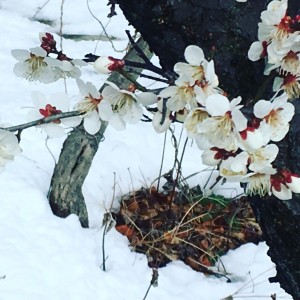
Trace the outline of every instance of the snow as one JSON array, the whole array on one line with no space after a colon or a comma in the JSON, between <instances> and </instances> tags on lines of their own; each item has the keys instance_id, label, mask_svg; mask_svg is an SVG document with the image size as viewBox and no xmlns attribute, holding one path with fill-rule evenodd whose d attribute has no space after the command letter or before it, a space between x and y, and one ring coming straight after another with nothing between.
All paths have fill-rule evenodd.
<instances>
[{"instance_id":1,"label":"snow","mask_svg":"<svg viewBox=\"0 0 300 300\"><path fill-rule=\"evenodd\" d=\"M113 229L105 236L105 247L107 256L106 271L102 271L102 234L101 224L103 215L110 206L117 207L119 201L113 199L114 173L116 174L117 196L151 183L158 176L164 136L156 134L149 124L141 123L120 132L108 127L83 188L83 192L88 206L91 229L82 229L76 215L62 219L53 215L47 200L47 194L55 162L51 155L58 159L64 138L46 140L46 135L39 129L31 128L22 133L21 147L23 151L0 175L0 289L0 300L48 300L143 299L151 279L152 270L148 268L146 256L130 251L126 238ZM220 271L224 266L233 283L227 283L225 278L216 278L195 272L181 262L173 262L159 270L158 287L150 289L147 299L180 300L184 299L219 300L233 294L233 299L270 299L270 295L276 293L278 299L292 299L275 283L269 283L267 278L276 274L275 268L267 254L268 247L263 242L258 245L247 244L221 258ZM38 32L59 33L61 0L31 0L20 3L16 0L0 0L0 19L2 35L0 47L0 77L1 121L15 125L26 122L27 107L32 107L30 91L38 90L48 95L65 90L63 81L47 85L29 82L14 75L12 71L16 62L10 53L12 49L28 49L39 45ZM64 1L63 22L63 33L99 35L103 31L98 22L90 15L85 0ZM127 44L125 31L128 25L121 12L109 22L106 17L109 11L106 1L89 0L92 12L107 25L106 29L109 35L116 37L114 44L117 49L124 49ZM71 57L81 58L85 53L94 52L107 55L112 53L111 43L104 41L76 41L63 39L63 50ZM210 172L203 171L199 151L189 142L183 163L183 173L187 176L196 172L201 172L190 179L191 184L204 183ZM89 67L84 69L82 79L91 81L98 85L104 78ZM173 166L174 148L168 142L164 167L165 173ZM67 83L68 92L74 102L78 93L75 81L70 79ZM218 191L235 197L240 192L233 187L219 187ZM32 19L36 13L36 18L52 21L52 27ZM115 57L122 57L122 53L117 53Z\"/></svg>"}]
</instances>

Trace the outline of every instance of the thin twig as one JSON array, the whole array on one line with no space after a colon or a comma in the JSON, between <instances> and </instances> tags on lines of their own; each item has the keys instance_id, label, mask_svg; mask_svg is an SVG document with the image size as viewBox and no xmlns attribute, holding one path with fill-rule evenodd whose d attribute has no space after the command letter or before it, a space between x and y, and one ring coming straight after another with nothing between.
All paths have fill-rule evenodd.
<instances>
[{"instance_id":1,"label":"thin twig","mask_svg":"<svg viewBox=\"0 0 300 300\"><path fill-rule=\"evenodd\" d=\"M164 79L157 77L149 75L143 74L138 75L142 78L144 78L152 80L159 82L162 82L168 84L170 83L170 81L166 79ZM130 70L127 72L132 73L138 74L139 73L133 70Z\"/></svg>"},{"instance_id":2,"label":"thin twig","mask_svg":"<svg viewBox=\"0 0 300 300\"><path fill-rule=\"evenodd\" d=\"M102 238L102 260L103 258L102 269L104 271L106 271L106 260L107 258L105 252L105 237L106 235L109 231L110 230L113 223L111 222L114 222L113 219L111 212L113 204L115 199L116 181L116 174L114 171L114 177L113 194L111 204L109 209L104 215L103 221L104 225L103 233Z\"/></svg>"},{"instance_id":3,"label":"thin twig","mask_svg":"<svg viewBox=\"0 0 300 300\"><path fill-rule=\"evenodd\" d=\"M12 132L29 128L35 126L37 126L53 122L54 121L66 118L83 115L84 113L85 112L77 111L73 111L69 112L66 112L58 114L43 118L30 122L14 126L3 128L4 127L0 127L0 129L5 130Z\"/></svg>"},{"instance_id":4,"label":"thin twig","mask_svg":"<svg viewBox=\"0 0 300 300\"><path fill-rule=\"evenodd\" d=\"M106 270L106 266L105 251L105 239L108 223L107 221L104 226L102 238L102 259L103 257L102 269L105 273Z\"/></svg>"},{"instance_id":5,"label":"thin twig","mask_svg":"<svg viewBox=\"0 0 300 300\"><path fill-rule=\"evenodd\" d=\"M60 49L62 53L63 51L63 21L64 1L66 0L61 0L60 15L60 26L59 30L60 40ZM68 94L67 88L67 84L65 76L63 79L65 93Z\"/></svg>"},{"instance_id":6,"label":"thin twig","mask_svg":"<svg viewBox=\"0 0 300 300\"><path fill-rule=\"evenodd\" d=\"M166 142L167 132L166 130L164 137L163 148L162 157L161 161L159 174L157 186L157 191L159 191L160 180L162 175L162 170L163 166L164 158L166 147Z\"/></svg>"},{"instance_id":7,"label":"thin twig","mask_svg":"<svg viewBox=\"0 0 300 300\"><path fill-rule=\"evenodd\" d=\"M145 63L141 62L139 62L128 60L124 60L126 66L131 67L148 70L170 80L174 80L170 76L165 74L165 73L161 68L157 67L150 62L150 61Z\"/></svg>"},{"instance_id":8,"label":"thin twig","mask_svg":"<svg viewBox=\"0 0 300 300\"><path fill-rule=\"evenodd\" d=\"M60 48L63 53L63 39L62 35L63 29L63 12L64 0L61 0L60 13L60 26L59 30L60 40Z\"/></svg>"},{"instance_id":9,"label":"thin twig","mask_svg":"<svg viewBox=\"0 0 300 300\"><path fill-rule=\"evenodd\" d=\"M37 15L50 1L51 0L47 0L41 7L38 7L38 9L34 15L33 15L32 19L35 19Z\"/></svg>"},{"instance_id":10,"label":"thin twig","mask_svg":"<svg viewBox=\"0 0 300 300\"><path fill-rule=\"evenodd\" d=\"M126 33L129 39L129 40L133 47L136 51L139 57L146 63L150 63L150 61L148 57L147 57L143 51L134 40L131 35L129 30L125 30Z\"/></svg>"},{"instance_id":11,"label":"thin twig","mask_svg":"<svg viewBox=\"0 0 300 300\"><path fill-rule=\"evenodd\" d=\"M144 300L145 300L149 292L151 287L154 286L155 288L158 284L158 276L159 276L157 268L153 268L152 271L152 277L150 283L150 284L143 299Z\"/></svg>"},{"instance_id":12,"label":"thin twig","mask_svg":"<svg viewBox=\"0 0 300 300\"><path fill-rule=\"evenodd\" d=\"M182 225L184 220L189 213L197 204L203 200L203 197L201 197L201 198L191 205L184 215L181 219L181 220L177 226L175 227L176 229L173 236L177 236L175 235L177 234L179 229Z\"/></svg>"},{"instance_id":13,"label":"thin twig","mask_svg":"<svg viewBox=\"0 0 300 300\"><path fill-rule=\"evenodd\" d=\"M94 14L91 9L89 5L89 0L87 0L86 3L87 3L87 7L89 11L89 12L94 19L99 23L105 35L110 43L112 47L115 52L124 52L124 50L117 50L114 45L106 30L105 26L103 24Z\"/></svg>"},{"instance_id":14,"label":"thin twig","mask_svg":"<svg viewBox=\"0 0 300 300\"><path fill-rule=\"evenodd\" d=\"M176 157L177 162L178 160L177 169L177 173L176 178L174 182L173 189L171 196L171 200L170 201L172 204L175 193L175 190L178 185L179 177L181 175L182 171L182 163L186 147L188 140L188 138L186 138L183 148L180 160L179 162L177 156ZM178 152L178 149L177 150Z\"/></svg>"},{"instance_id":15,"label":"thin twig","mask_svg":"<svg viewBox=\"0 0 300 300\"><path fill-rule=\"evenodd\" d=\"M253 284L254 280L255 280L266 273L272 270L273 269L275 268L273 267L270 268L259 274L256 277L252 278L251 276L251 281L248 281L244 284L234 293L225 298L220 299L222 300L233 299L233 297L242 297L240 296L235 296L244 289L249 287L249 284Z\"/></svg>"}]
</instances>

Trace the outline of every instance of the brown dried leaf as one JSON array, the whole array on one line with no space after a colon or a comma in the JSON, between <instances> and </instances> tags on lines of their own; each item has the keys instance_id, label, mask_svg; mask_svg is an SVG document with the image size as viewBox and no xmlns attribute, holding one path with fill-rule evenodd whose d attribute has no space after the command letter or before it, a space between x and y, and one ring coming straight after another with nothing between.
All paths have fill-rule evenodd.
<instances>
[{"instance_id":1,"label":"brown dried leaf","mask_svg":"<svg viewBox=\"0 0 300 300\"><path fill-rule=\"evenodd\" d=\"M116 226L116 230L127 237L129 239L131 239L134 233L134 230L127 225L125 223L124 225L120 225Z\"/></svg>"}]
</instances>

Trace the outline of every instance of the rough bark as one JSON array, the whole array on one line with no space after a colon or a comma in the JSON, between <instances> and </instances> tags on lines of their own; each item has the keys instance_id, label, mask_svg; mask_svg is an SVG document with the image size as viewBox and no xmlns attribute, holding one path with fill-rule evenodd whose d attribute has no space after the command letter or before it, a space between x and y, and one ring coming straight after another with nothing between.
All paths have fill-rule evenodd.
<instances>
[{"instance_id":1,"label":"rough bark","mask_svg":"<svg viewBox=\"0 0 300 300\"><path fill-rule=\"evenodd\" d=\"M107 124L103 121L100 131L95 135L90 135L83 129L82 125L73 130L67 138L63 145L59 160L55 167L51 182L49 194L49 199L50 205L54 214L61 217L66 217L73 213L79 216L82 227L88 227L88 215L82 191L82 186L91 166L93 158L97 151L104 134ZM127 88L130 82L118 73L113 73L107 80L114 82L121 88ZM140 62L142 61L136 54L135 50L131 49L124 57L128 60ZM153 56L148 49L146 43L141 39L138 43L148 57ZM136 78L139 75L131 75L132 78ZM138 72L142 70L135 70Z\"/></svg>"},{"instance_id":2,"label":"rough bark","mask_svg":"<svg viewBox=\"0 0 300 300\"><path fill-rule=\"evenodd\" d=\"M251 43L257 39L257 25L260 20L260 14L271 0L249 0L245 3L238 3L234 0L201 0L145 0L141 1L131 0L116 0L128 20L142 35L149 44L150 48L160 59L161 64L165 70L171 70L176 62L183 61L183 53L186 46L192 44L202 47L207 57L214 59L217 73L219 77L220 85L231 97L241 95L246 103L250 102L265 79L263 75L264 62L251 63L247 58L247 52ZM277 276L271 280L280 282L281 286L296 299L300 299L300 202L299 195L295 195L291 201L281 201L273 197L262 199L254 197L250 200L266 241L270 248L269 255L277 267ZM286 168L300 175L300 163L298 159L300 152L300 120L298 99L295 103L297 115L294 117L289 135L280 144L280 155L276 166ZM299 10L300 4L298 0L289 0L289 12L294 16ZM270 82L261 97L270 95L271 88Z\"/></svg>"},{"instance_id":3,"label":"rough bark","mask_svg":"<svg viewBox=\"0 0 300 300\"><path fill-rule=\"evenodd\" d=\"M82 192L82 186L90 168L93 158L97 151L107 125L107 124L103 122L100 130L97 134L93 136L86 133L82 125L73 130L67 138L63 145L59 160L55 167L51 183L51 188L49 198L51 208L55 215L62 217L66 217L73 213L79 216L79 219L83 227L88 227L88 215L87 210Z\"/></svg>"}]
</instances>

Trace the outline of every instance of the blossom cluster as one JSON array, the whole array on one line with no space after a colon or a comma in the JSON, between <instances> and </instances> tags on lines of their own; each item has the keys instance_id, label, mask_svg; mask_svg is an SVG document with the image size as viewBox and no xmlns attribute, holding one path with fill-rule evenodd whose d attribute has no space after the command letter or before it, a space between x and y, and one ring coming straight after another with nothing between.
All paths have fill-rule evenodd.
<instances>
[{"instance_id":1,"label":"blossom cluster","mask_svg":"<svg viewBox=\"0 0 300 300\"><path fill-rule=\"evenodd\" d=\"M203 52L199 47L193 45L186 47L185 54L186 63L178 63L174 66L174 70L179 76L175 83L177 85L168 87L160 92L160 97L166 99L166 105L167 117L171 118L173 112L178 113L185 110L183 124L189 137L194 138L199 148L203 150L202 159L205 165L218 167L221 176L230 182L240 182L246 184L246 193L250 195L257 194L261 196L273 194L282 200L291 199L293 192L300 193L300 186L294 183L300 181L299 175L291 173L287 170L277 170L272 164L275 160L279 151L278 147L275 143L283 139L289 130L289 124L294 114L294 106L288 102L288 95L284 92L270 100L259 100L254 106L252 115L247 117L242 113L241 97L229 100L226 95L218 86L218 79L215 73L213 61L205 60Z\"/></svg>"},{"instance_id":2,"label":"blossom cluster","mask_svg":"<svg viewBox=\"0 0 300 300\"><path fill-rule=\"evenodd\" d=\"M219 81L215 71L213 60L207 60L202 49L195 45L188 46L184 51L185 62L175 63L174 72L178 75L174 83L162 89L156 94L150 91L142 92L133 84L126 89L122 89L107 80L101 94L91 82L84 82L79 78L80 72L76 65L82 65L85 61L71 59L56 49L56 43L52 35L47 33L40 36L41 46L28 51L24 50L13 50L12 55L19 60L14 69L15 73L30 80L37 80L46 83L68 76L75 78L79 89L79 101L74 108L82 114L84 128L90 134L96 134L100 129L102 122L107 122L117 130L124 130L127 124L136 124L147 111L153 112L152 123L157 133L166 131L174 121L181 122L189 137L195 140L198 147L202 152L202 160L205 165L216 167L223 178L230 182L244 183L246 194L264 197L272 194L283 200L292 199L292 193L300 193L300 177L285 169L277 169L275 162L279 149L276 143L282 140L289 131L289 123L294 115L295 107L287 100L299 97L300 93L300 15L293 18L286 15L287 7L287 0L273 0L261 15L258 34L259 41L252 43L247 56L254 61L264 58L266 62L265 74L277 73L274 83L275 96L271 99L256 101L252 113L245 114L240 96L230 100L225 92L219 86ZM36 92L32 94L34 107L28 114L29 121L60 114L69 110L69 101L66 95L56 94L49 99L40 93ZM107 56L95 56L94 67L97 72L106 74L124 69L126 61ZM58 119L50 123L41 125L49 136L54 137L64 134L64 128L77 126L81 121L81 117L63 120Z\"/></svg>"},{"instance_id":3,"label":"blossom cluster","mask_svg":"<svg viewBox=\"0 0 300 300\"><path fill-rule=\"evenodd\" d=\"M14 72L16 76L25 78L32 81L35 80L45 83L51 83L63 78L69 77L76 78L80 77L81 73L79 67L86 65L86 63L82 60L69 58L64 54L56 49L56 42L50 33L42 33L40 36L41 45L39 47L31 48L30 51L23 49L16 49L12 50L13 57L19 61L14 68Z\"/></svg>"},{"instance_id":4,"label":"blossom cluster","mask_svg":"<svg viewBox=\"0 0 300 300\"><path fill-rule=\"evenodd\" d=\"M77 81L81 94L81 99L75 108L85 113L84 118L84 127L87 132L91 134L97 133L100 129L101 121L106 121L117 130L122 130L126 128L126 123L131 124L135 124L142 118L143 112L143 105L145 106L156 103L157 97L156 95L150 92L145 92L135 93L135 89L133 86L131 90L120 89L115 83L106 81L106 85L101 94L97 90L90 82L86 83L78 79Z\"/></svg>"},{"instance_id":5,"label":"blossom cluster","mask_svg":"<svg viewBox=\"0 0 300 300\"><path fill-rule=\"evenodd\" d=\"M266 11L261 12L261 21L258 25L258 41L254 42L249 49L248 56L251 61L256 61L263 58L266 62L265 74L268 75L273 69L276 75L273 87L274 91L284 90L290 99L298 98L300 94L300 15L293 17L287 15L288 0L275 0L270 2Z\"/></svg>"}]
</instances>

